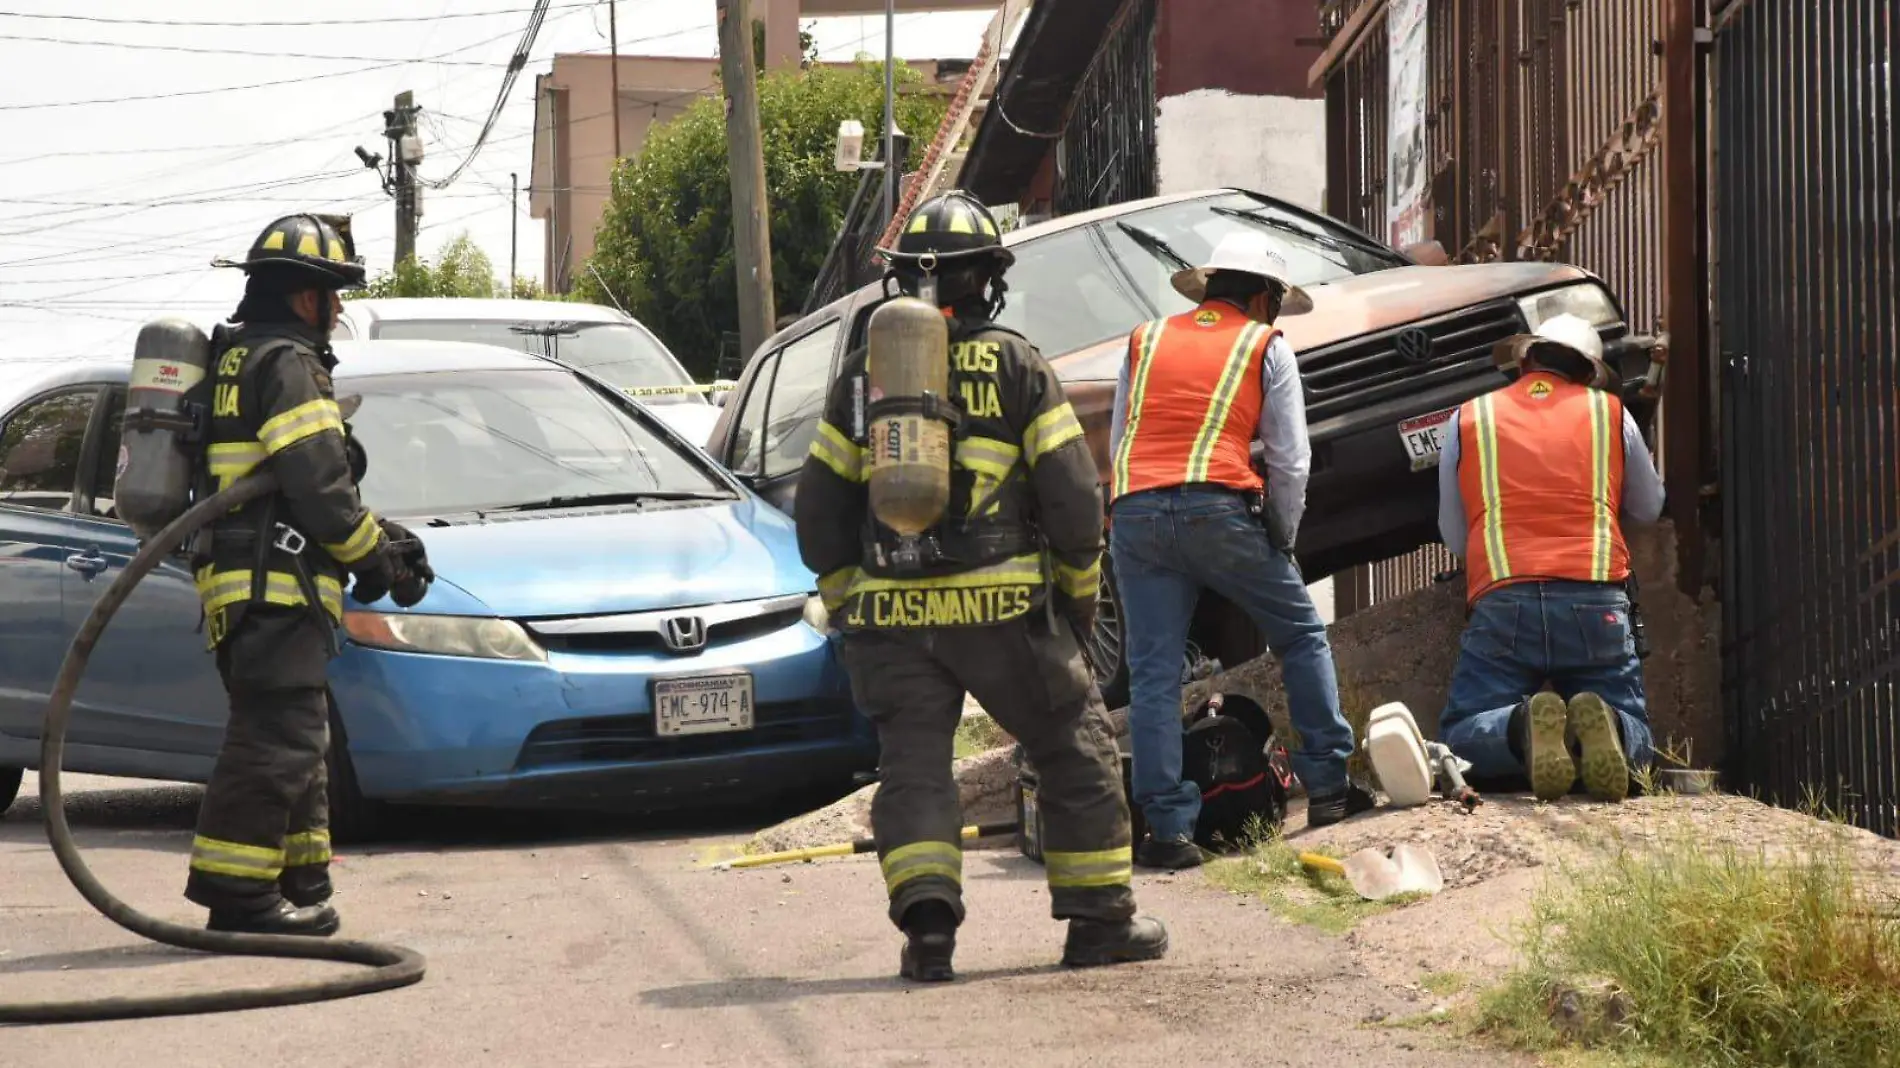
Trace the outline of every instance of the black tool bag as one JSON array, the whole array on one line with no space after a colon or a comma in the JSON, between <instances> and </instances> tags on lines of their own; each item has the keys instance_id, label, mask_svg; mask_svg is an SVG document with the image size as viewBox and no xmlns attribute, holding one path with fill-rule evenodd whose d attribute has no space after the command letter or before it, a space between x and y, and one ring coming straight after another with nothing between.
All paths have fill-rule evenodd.
<instances>
[{"instance_id":1,"label":"black tool bag","mask_svg":"<svg viewBox=\"0 0 1900 1068\"><path fill-rule=\"evenodd\" d=\"M1183 775L1199 787L1203 800L1195 834L1196 844L1211 851L1233 850L1247 843L1252 836L1278 830L1284 819L1289 795L1284 757L1274 761L1272 725L1258 705L1242 697L1215 697L1185 732ZM1222 710L1228 705L1249 705L1268 734L1264 737L1245 720Z\"/></svg>"}]
</instances>

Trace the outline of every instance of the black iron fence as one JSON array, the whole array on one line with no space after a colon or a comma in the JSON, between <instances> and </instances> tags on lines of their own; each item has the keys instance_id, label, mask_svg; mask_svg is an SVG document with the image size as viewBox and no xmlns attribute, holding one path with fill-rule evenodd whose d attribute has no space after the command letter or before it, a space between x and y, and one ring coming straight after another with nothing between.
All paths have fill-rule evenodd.
<instances>
[{"instance_id":1,"label":"black iron fence","mask_svg":"<svg viewBox=\"0 0 1900 1068\"><path fill-rule=\"evenodd\" d=\"M1717 8L1714 59L1714 195L1722 436L1724 694L1729 784L1789 805L1819 799L1865 828L1900 835L1900 254L1895 243L1900 187L1895 127L1900 43L1892 0L1741 0Z\"/></svg>"},{"instance_id":2,"label":"black iron fence","mask_svg":"<svg viewBox=\"0 0 1900 1068\"><path fill-rule=\"evenodd\" d=\"M1055 213L1061 215L1153 196L1157 189L1155 61L1156 0L1130 0L1121 8L1117 22L1078 88L1065 129L1056 146Z\"/></svg>"}]
</instances>

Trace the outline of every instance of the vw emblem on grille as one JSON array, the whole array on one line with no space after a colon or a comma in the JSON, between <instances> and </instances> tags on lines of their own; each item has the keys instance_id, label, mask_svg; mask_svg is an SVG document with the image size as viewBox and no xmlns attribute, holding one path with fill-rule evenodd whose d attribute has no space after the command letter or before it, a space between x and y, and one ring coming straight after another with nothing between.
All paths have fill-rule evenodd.
<instances>
[{"instance_id":1,"label":"vw emblem on grille","mask_svg":"<svg viewBox=\"0 0 1900 1068\"><path fill-rule=\"evenodd\" d=\"M692 652L703 648L707 642L707 629L703 618L695 616L678 616L665 619L661 627L661 636L664 644L671 652Z\"/></svg>"},{"instance_id":2,"label":"vw emblem on grille","mask_svg":"<svg viewBox=\"0 0 1900 1068\"><path fill-rule=\"evenodd\" d=\"M1431 362L1436 356L1433 338L1424 330L1415 328L1403 331L1396 337L1396 351L1399 357L1408 364L1421 365Z\"/></svg>"}]
</instances>

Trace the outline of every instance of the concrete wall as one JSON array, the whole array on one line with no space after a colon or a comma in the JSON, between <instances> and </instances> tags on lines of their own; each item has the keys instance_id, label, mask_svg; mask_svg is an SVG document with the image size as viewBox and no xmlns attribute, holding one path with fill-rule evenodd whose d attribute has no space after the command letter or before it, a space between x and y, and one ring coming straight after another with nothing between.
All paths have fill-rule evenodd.
<instances>
[{"instance_id":1,"label":"concrete wall","mask_svg":"<svg viewBox=\"0 0 1900 1068\"><path fill-rule=\"evenodd\" d=\"M1157 128L1158 190L1164 194L1223 186L1237 186L1276 196L1307 209L1321 209L1326 181L1324 102L1287 97L1238 95L1210 88L1161 99Z\"/></svg>"}]
</instances>

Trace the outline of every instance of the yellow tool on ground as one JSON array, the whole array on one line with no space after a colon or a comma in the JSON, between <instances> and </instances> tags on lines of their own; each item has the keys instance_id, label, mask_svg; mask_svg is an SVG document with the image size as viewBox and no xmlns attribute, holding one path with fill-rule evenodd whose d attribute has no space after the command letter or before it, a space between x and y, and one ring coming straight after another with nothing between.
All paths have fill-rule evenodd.
<instances>
[{"instance_id":1,"label":"yellow tool on ground","mask_svg":"<svg viewBox=\"0 0 1900 1068\"><path fill-rule=\"evenodd\" d=\"M1305 868L1343 876L1355 892L1367 900L1377 901L1404 894L1435 894L1444 888L1444 879L1435 857L1428 848L1412 843L1403 843L1394 848L1389 856L1384 850L1373 848L1364 849L1343 860L1312 852L1301 852L1297 858Z\"/></svg>"},{"instance_id":2,"label":"yellow tool on ground","mask_svg":"<svg viewBox=\"0 0 1900 1068\"><path fill-rule=\"evenodd\" d=\"M792 862L809 861L825 857L844 856L873 852L876 848L874 839L866 838L850 842L741 857L719 863L713 866L721 870L739 868L752 868ZM962 828L961 836L964 841L1015 833L1019 826L1015 823L969 826Z\"/></svg>"}]
</instances>

